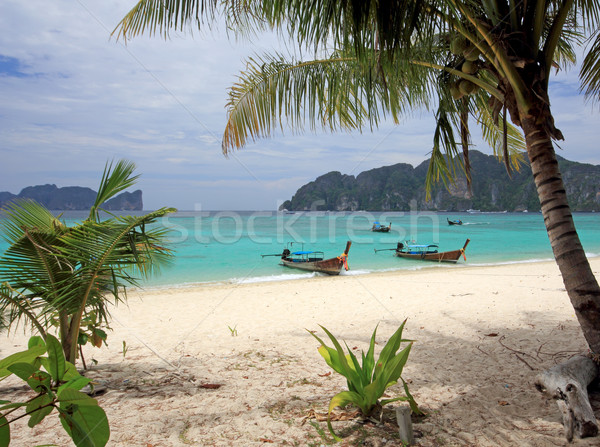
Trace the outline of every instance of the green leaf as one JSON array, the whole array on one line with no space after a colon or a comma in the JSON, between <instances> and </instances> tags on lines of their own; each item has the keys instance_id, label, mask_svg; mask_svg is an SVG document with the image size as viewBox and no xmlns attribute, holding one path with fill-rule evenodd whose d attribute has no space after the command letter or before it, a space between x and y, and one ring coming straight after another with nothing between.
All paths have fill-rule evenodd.
<instances>
[{"instance_id":1,"label":"green leaf","mask_svg":"<svg viewBox=\"0 0 600 447\"><path fill-rule=\"evenodd\" d=\"M19 408L28 405L28 402L19 402L11 403L8 401L2 401L2 406L0 406L0 410L3 410L13 408Z\"/></svg>"},{"instance_id":2,"label":"green leaf","mask_svg":"<svg viewBox=\"0 0 600 447\"><path fill-rule=\"evenodd\" d=\"M360 380L358 373L349 366L347 361L346 356L341 346L335 337L324 326L320 326L328 336L332 342L337 352L337 359L339 362L340 373L351 383L355 384L359 387L361 387Z\"/></svg>"},{"instance_id":3,"label":"green leaf","mask_svg":"<svg viewBox=\"0 0 600 447\"><path fill-rule=\"evenodd\" d=\"M52 377L47 373L43 371L35 371L27 381L28 385L35 391L40 393L44 392L47 393L51 390L52 386Z\"/></svg>"},{"instance_id":4,"label":"green leaf","mask_svg":"<svg viewBox=\"0 0 600 447\"><path fill-rule=\"evenodd\" d=\"M388 387L396 383L400 377L409 355L412 344L410 344L387 363L385 369L382 370L375 382L384 387L381 391L382 393Z\"/></svg>"},{"instance_id":5,"label":"green leaf","mask_svg":"<svg viewBox=\"0 0 600 447\"><path fill-rule=\"evenodd\" d=\"M409 404L411 408L412 412L418 415L423 414L423 412L419 409L417 404L415 400L409 390L408 385L404 380L403 378L402 380L404 389L406 396L407 394Z\"/></svg>"},{"instance_id":6,"label":"green leaf","mask_svg":"<svg viewBox=\"0 0 600 447\"><path fill-rule=\"evenodd\" d=\"M67 361L65 361L65 367L66 369L62 379L64 381L68 381L81 377L74 364L71 363Z\"/></svg>"},{"instance_id":7,"label":"green leaf","mask_svg":"<svg viewBox=\"0 0 600 447\"><path fill-rule=\"evenodd\" d=\"M108 442L110 435L110 430L107 418L103 409L98 406L80 406L68 404L59 409L61 416L60 420L66 431L73 440L77 447L103 447Z\"/></svg>"},{"instance_id":8,"label":"green leaf","mask_svg":"<svg viewBox=\"0 0 600 447\"><path fill-rule=\"evenodd\" d=\"M7 368L11 365L17 363L23 362L24 363L33 363L37 357L43 355L46 351L46 347L37 345L25 351L22 351L11 355L1 360L0 361L0 377L4 377L10 375L11 373Z\"/></svg>"},{"instance_id":9,"label":"green leaf","mask_svg":"<svg viewBox=\"0 0 600 447\"><path fill-rule=\"evenodd\" d=\"M375 365L374 355L376 335L378 324L372 334L368 351L366 355L363 359L363 377L364 383L369 383L373 378L374 369Z\"/></svg>"},{"instance_id":10,"label":"green leaf","mask_svg":"<svg viewBox=\"0 0 600 447\"><path fill-rule=\"evenodd\" d=\"M327 423L329 431L336 441L341 441L341 438L337 437L332 427L330 417L332 410L338 407L344 408L347 404L351 403L355 405L360 408L362 407L363 403L360 395L357 393L349 391L343 391L334 396L330 401L329 406Z\"/></svg>"},{"instance_id":11,"label":"green leaf","mask_svg":"<svg viewBox=\"0 0 600 447\"><path fill-rule=\"evenodd\" d=\"M385 366L388 361L395 356L396 352L399 348L402 341L402 333L406 320L405 320L390 338L382 350L379 356L375 369L374 375L374 379L376 379L380 372Z\"/></svg>"},{"instance_id":12,"label":"green leaf","mask_svg":"<svg viewBox=\"0 0 600 447\"><path fill-rule=\"evenodd\" d=\"M92 379L83 376L79 376L79 377L74 378L63 384L59 387L58 392L59 394L63 388L70 388L76 390L80 390L91 382L92 382Z\"/></svg>"},{"instance_id":13,"label":"green leaf","mask_svg":"<svg viewBox=\"0 0 600 447\"><path fill-rule=\"evenodd\" d=\"M65 373L66 367L64 353L61 345L59 341L52 335L48 334L46 341L48 356L48 365L49 369L48 371L55 380L61 381Z\"/></svg>"},{"instance_id":14,"label":"green leaf","mask_svg":"<svg viewBox=\"0 0 600 447\"><path fill-rule=\"evenodd\" d=\"M79 406L97 406L98 404L97 400L73 388L69 387L65 387L61 386L57 393L58 401L62 404L75 404Z\"/></svg>"},{"instance_id":15,"label":"green leaf","mask_svg":"<svg viewBox=\"0 0 600 447\"><path fill-rule=\"evenodd\" d=\"M31 415L27 425L31 428L33 427L43 420L47 415L51 413L54 407L50 405L53 401L52 397L47 394L43 394L30 401L26 408L26 412Z\"/></svg>"},{"instance_id":16,"label":"green leaf","mask_svg":"<svg viewBox=\"0 0 600 447\"><path fill-rule=\"evenodd\" d=\"M7 369L18 377L25 381L27 381L38 369L34 366L29 363L18 362L20 363L15 363L7 367Z\"/></svg>"},{"instance_id":17,"label":"green leaf","mask_svg":"<svg viewBox=\"0 0 600 447\"><path fill-rule=\"evenodd\" d=\"M325 345L321 345L318 349L318 351L322 356L325 360L328 365L338 373L342 374L341 363L340 363L338 354L336 350L329 347Z\"/></svg>"},{"instance_id":18,"label":"green leaf","mask_svg":"<svg viewBox=\"0 0 600 447\"><path fill-rule=\"evenodd\" d=\"M10 426L5 416L0 416L0 446L5 447L3 446L8 446L10 443Z\"/></svg>"},{"instance_id":19,"label":"green leaf","mask_svg":"<svg viewBox=\"0 0 600 447\"><path fill-rule=\"evenodd\" d=\"M31 336L28 342L28 349L35 348L33 347L40 346L44 346L45 348L45 343L43 338L40 336Z\"/></svg>"}]
</instances>

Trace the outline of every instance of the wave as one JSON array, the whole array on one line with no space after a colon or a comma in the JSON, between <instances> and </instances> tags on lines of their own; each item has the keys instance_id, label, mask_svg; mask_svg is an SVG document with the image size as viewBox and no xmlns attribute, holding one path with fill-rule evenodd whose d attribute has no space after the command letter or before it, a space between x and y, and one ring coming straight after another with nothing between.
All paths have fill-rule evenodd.
<instances>
[{"instance_id":1,"label":"wave","mask_svg":"<svg viewBox=\"0 0 600 447\"><path fill-rule=\"evenodd\" d=\"M495 266L504 265L525 264L532 263L545 262L554 261L554 258L535 258L531 259L522 260L500 261L496 262L478 263L470 263L465 266L479 267L480 266Z\"/></svg>"},{"instance_id":2,"label":"wave","mask_svg":"<svg viewBox=\"0 0 600 447\"><path fill-rule=\"evenodd\" d=\"M245 284L265 282L285 281L310 278L318 276L321 276L321 275L315 272L311 272L307 273L287 274L273 275L252 277L242 278L232 278L225 283L234 284ZM327 276L324 273L322 276Z\"/></svg>"},{"instance_id":3,"label":"wave","mask_svg":"<svg viewBox=\"0 0 600 447\"><path fill-rule=\"evenodd\" d=\"M160 291L170 289L186 289L218 285L228 285L247 284L267 282L289 281L319 277L326 277L330 275L314 272L303 272L301 273L290 273L249 277L236 277L228 279L198 282L190 282L174 284L148 285L141 288L146 291ZM417 271L436 268L461 268L495 266L525 264L555 261L553 257L535 258L530 259L490 262L468 263L459 263L455 264L443 263L429 263L425 262L412 265L399 266L386 268L366 269L357 269L346 271L342 270L339 276L357 276L381 273L411 271ZM590 258L600 257L600 253L586 252L586 256Z\"/></svg>"}]
</instances>

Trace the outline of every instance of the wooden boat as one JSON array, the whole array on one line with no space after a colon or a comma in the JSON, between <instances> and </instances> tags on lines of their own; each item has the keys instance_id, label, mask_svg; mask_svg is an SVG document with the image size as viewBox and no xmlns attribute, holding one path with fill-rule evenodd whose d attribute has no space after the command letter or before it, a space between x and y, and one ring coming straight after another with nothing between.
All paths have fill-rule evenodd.
<instances>
[{"instance_id":1,"label":"wooden boat","mask_svg":"<svg viewBox=\"0 0 600 447\"><path fill-rule=\"evenodd\" d=\"M461 225L464 223L460 220L451 220L447 218L447 220L448 224L452 226L453 225Z\"/></svg>"},{"instance_id":2,"label":"wooden boat","mask_svg":"<svg viewBox=\"0 0 600 447\"><path fill-rule=\"evenodd\" d=\"M293 252L288 248L284 249L280 255L261 255L264 256L281 256L281 265L292 268L309 271L325 273L331 275L338 275L343 267L348 271L347 257L352 241L348 241L344 252L340 256L328 259L324 259L324 253L321 251L306 251L302 250ZM293 243L289 243L290 248Z\"/></svg>"},{"instance_id":3,"label":"wooden boat","mask_svg":"<svg viewBox=\"0 0 600 447\"><path fill-rule=\"evenodd\" d=\"M395 256L409 259L431 261L456 263L462 254L466 262L465 250L471 239L467 239L464 245L461 249L443 252L439 252L437 244L422 245L398 243L397 248L393 249L387 249L376 250L374 251L395 250Z\"/></svg>"},{"instance_id":4,"label":"wooden boat","mask_svg":"<svg viewBox=\"0 0 600 447\"><path fill-rule=\"evenodd\" d=\"M379 222L374 222L373 227L372 225L371 231L376 232L389 232L392 224L390 223L388 226L380 224Z\"/></svg>"}]
</instances>

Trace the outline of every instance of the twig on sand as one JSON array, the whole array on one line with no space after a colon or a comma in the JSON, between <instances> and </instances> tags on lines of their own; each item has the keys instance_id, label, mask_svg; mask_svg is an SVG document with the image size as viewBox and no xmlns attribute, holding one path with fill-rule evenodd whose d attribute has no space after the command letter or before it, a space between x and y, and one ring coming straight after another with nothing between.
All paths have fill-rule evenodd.
<instances>
[{"instance_id":1,"label":"twig on sand","mask_svg":"<svg viewBox=\"0 0 600 447\"><path fill-rule=\"evenodd\" d=\"M488 353L483 350L478 346L476 346L476 349L483 353L484 354L488 356L489 356L489 353Z\"/></svg>"},{"instance_id":2,"label":"twig on sand","mask_svg":"<svg viewBox=\"0 0 600 447\"><path fill-rule=\"evenodd\" d=\"M522 362L527 366L533 371L536 369L534 368L522 358L517 354L515 353L516 358Z\"/></svg>"},{"instance_id":3,"label":"twig on sand","mask_svg":"<svg viewBox=\"0 0 600 447\"><path fill-rule=\"evenodd\" d=\"M516 350L509 347L505 345L502 341L505 337L506 336L501 336L498 341L504 348L516 354L520 354L526 356L527 356L535 360L535 357L532 355L525 352Z\"/></svg>"}]
</instances>

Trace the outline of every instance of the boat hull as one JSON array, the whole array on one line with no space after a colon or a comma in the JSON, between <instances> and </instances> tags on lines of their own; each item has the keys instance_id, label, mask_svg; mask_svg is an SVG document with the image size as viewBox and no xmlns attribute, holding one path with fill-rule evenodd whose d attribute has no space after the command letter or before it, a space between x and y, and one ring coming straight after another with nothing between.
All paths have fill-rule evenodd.
<instances>
[{"instance_id":1,"label":"boat hull","mask_svg":"<svg viewBox=\"0 0 600 447\"><path fill-rule=\"evenodd\" d=\"M317 261L303 261L291 260L283 258L281 260L283 266L307 271L311 271L329 274L330 275L338 275L344 265L344 261L336 257L329 259Z\"/></svg>"},{"instance_id":2,"label":"boat hull","mask_svg":"<svg viewBox=\"0 0 600 447\"><path fill-rule=\"evenodd\" d=\"M443 262L456 263L462 254L463 252L460 250L455 250L451 251L434 253L417 253L417 254L401 252L396 251L395 255L399 257L416 260L432 261L437 262Z\"/></svg>"},{"instance_id":3,"label":"boat hull","mask_svg":"<svg viewBox=\"0 0 600 447\"><path fill-rule=\"evenodd\" d=\"M348 270L347 259L348 253L351 246L351 241L348 241L344 252L338 257L327 259L296 259L289 257L282 257L281 260L282 265L288 267L308 271L324 273L330 275L339 275L343 266Z\"/></svg>"},{"instance_id":4,"label":"boat hull","mask_svg":"<svg viewBox=\"0 0 600 447\"><path fill-rule=\"evenodd\" d=\"M471 239L467 239L462 249L442 252L411 252L400 250L395 250L395 256L408 259L430 261L439 262L456 263L462 255L466 261L465 251Z\"/></svg>"}]
</instances>

